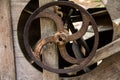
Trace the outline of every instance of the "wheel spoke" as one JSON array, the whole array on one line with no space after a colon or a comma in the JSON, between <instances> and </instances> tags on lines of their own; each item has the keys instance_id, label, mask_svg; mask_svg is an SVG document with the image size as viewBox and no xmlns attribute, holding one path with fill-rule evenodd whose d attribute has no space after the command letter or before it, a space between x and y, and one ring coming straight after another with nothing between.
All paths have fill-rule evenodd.
<instances>
[{"instance_id":1,"label":"wheel spoke","mask_svg":"<svg viewBox=\"0 0 120 80\"><path fill-rule=\"evenodd\" d=\"M79 31L67 37L67 41L72 41L76 40L80 38L86 33L90 22L87 17L83 17L83 21L84 19L81 29Z\"/></svg>"},{"instance_id":2,"label":"wheel spoke","mask_svg":"<svg viewBox=\"0 0 120 80\"><path fill-rule=\"evenodd\" d=\"M46 46L47 43L54 42L55 44L54 36L49 37L45 38L39 40L35 46L34 52L33 53L36 58L39 59L40 54L41 50L45 44Z\"/></svg>"},{"instance_id":3,"label":"wheel spoke","mask_svg":"<svg viewBox=\"0 0 120 80\"><path fill-rule=\"evenodd\" d=\"M60 31L58 32L63 31L64 31L63 22L60 17L56 14L50 11L48 12L41 12L33 19L42 18L48 18L54 21L56 25L57 29L57 31Z\"/></svg>"},{"instance_id":4,"label":"wheel spoke","mask_svg":"<svg viewBox=\"0 0 120 80\"><path fill-rule=\"evenodd\" d=\"M72 57L67 53L65 45L59 45L59 47L60 53L64 60L65 60L70 63L74 64L78 64L82 61L84 60L82 59L77 59L73 57Z\"/></svg>"}]
</instances>

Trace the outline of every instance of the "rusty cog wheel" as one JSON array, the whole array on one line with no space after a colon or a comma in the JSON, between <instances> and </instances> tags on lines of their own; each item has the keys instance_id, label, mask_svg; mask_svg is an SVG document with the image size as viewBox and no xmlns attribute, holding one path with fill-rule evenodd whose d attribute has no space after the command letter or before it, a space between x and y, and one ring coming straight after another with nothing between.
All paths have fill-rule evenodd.
<instances>
[{"instance_id":1,"label":"rusty cog wheel","mask_svg":"<svg viewBox=\"0 0 120 80\"><path fill-rule=\"evenodd\" d=\"M73 72L76 72L81 70L85 67L87 66L87 65L94 56L97 49L99 37L98 33L97 26L94 20L88 12L84 10L81 6L79 6L74 3L67 1L54 1L56 2L51 2L42 6L35 11L34 12L29 18L25 26L24 31L23 37L24 41L25 48L28 54L33 61L40 67L49 71L56 73L62 74L66 73L65 74ZM42 12L47 8L51 7L54 6L68 6L76 9L79 10L82 16L83 23L81 29L75 33L71 35L68 34L65 29L64 26L62 19L57 15L55 13L49 12L51 13L47 12ZM88 26L91 24L95 34L94 44L92 49L91 52L90 52L88 57L81 59L77 59L73 57L70 56L69 53L67 53L65 46L68 42L76 40L82 37L86 32L88 28ZM57 28L57 32L52 36L45 38L40 39L37 43L35 47L35 50L32 49L29 43L29 30L30 26L35 19L39 18L43 18L43 17L51 19L55 22ZM40 58L41 53L41 49L44 48L42 47L48 43L52 43L51 42L56 44L56 46L57 44L60 51L60 54L64 60L74 65L78 65L72 68L66 69L56 69L48 66L43 63Z\"/></svg>"}]
</instances>

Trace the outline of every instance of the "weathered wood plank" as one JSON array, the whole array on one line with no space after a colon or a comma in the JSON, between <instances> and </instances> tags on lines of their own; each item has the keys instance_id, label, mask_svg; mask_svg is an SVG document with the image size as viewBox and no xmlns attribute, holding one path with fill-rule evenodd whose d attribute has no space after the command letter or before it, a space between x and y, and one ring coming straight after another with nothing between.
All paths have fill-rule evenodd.
<instances>
[{"instance_id":1,"label":"weathered wood plank","mask_svg":"<svg viewBox=\"0 0 120 80\"><path fill-rule=\"evenodd\" d=\"M57 47L53 44L49 44L45 47L47 48L43 50L45 51L41 54L45 54L43 55L44 61L44 63L51 67L56 68L58 68L58 60ZM53 23L54 22L49 19L42 19L40 20L41 22L41 26L42 24L41 29L41 37L46 37L52 35L53 35L53 34L56 30L55 24ZM53 73L45 70L43 70L43 80L51 80L49 79L54 80L59 80L59 78L58 74ZM39 0L39 4L40 6L45 4L46 3L53 1L54 0Z\"/></svg>"},{"instance_id":2,"label":"weathered wood plank","mask_svg":"<svg viewBox=\"0 0 120 80\"><path fill-rule=\"evenodd\" d=\"M108 12L109 12L111 18L113 23L113 31L114 29L113 40L114 40L120 37L120 1L118 0L102 0L106 7Z\"/></svg>"},{"instance_id":3,"label":"weathered wood plank","mask_svg":"<svg viewBox=\"0 0 120 80\"><path fill-rule=\"evenodd\" d=\"M95 63L110 56L112 56L112 55L117 53L120 52L120 38L116 40L101 48L97 50L95 57L94 57L88 65L94 64Z\"/></svg>"},{"instance_id":4,"label":"weathered wood plank","mask_svg":"<svg viewBox=\"0 0 120 80\"><path fill-rule=\"evenodd\" d=\"M104 60L103 61L101 65L96 68L96 69L91 72L84 75L79 78L79 80L120 80L120 53L119 53L117 54L116 54Z\"/></svg>"},{"instance_id":5,"label":"weathered wood plank","mask_svg":"<svg viewBox=\"0 0 120 80\"><path fill-rule=\"evenodd\" d=\"M15 80L15 71L14 56L13 43L12 32L11 21L10 6L10 1L8 0L0 0L0 80Z\"/></svg>"},{"instance_id":6,"label":"weathered wood plank","mask_svg":"<svg viewBox=\"0 0 120 80\"><path fill-rule=\"evenodd\" d=\"M119 52L118 54L116 54L108 58L107 58L104 60L103 61L97 68L90 72L80 76L77 78L65 79L68 80L120 80L120 66L119 68L120 64L120 58L119 60L120 56L119 58L120 54Z\"/></svg>"},{"instance_id":7,"label":"weathered wood plank","mask_svg":"<svg viewBox=\"0 0 120 80\"><path fill-rule=\"evenodd\" d=\"M41 72L37 70L30 64L29 63L25 58L23 55L23 54L18 43L17 31L17 27L19 19L20 16L22 11L27 4L30 0L11 0L11 7L12 11L11 9L12 17L13 30L14 44L15 52L16 66L17 80L39 80L37 79L42 80L42 76Z\"/></svg>"},{"instance_id":8,"label":"weathered wood plank","mask_svg":"<svg viewBox=\"0 0 120 80\"><path fill-rule=\"evenodd\" d=\"M111 0L102 0L106 7L108 12L109 12L110 15L112 20L114 20L120 18L120 1L118 0L113 0L115 1Z\"/></svg>"}]
</instances>

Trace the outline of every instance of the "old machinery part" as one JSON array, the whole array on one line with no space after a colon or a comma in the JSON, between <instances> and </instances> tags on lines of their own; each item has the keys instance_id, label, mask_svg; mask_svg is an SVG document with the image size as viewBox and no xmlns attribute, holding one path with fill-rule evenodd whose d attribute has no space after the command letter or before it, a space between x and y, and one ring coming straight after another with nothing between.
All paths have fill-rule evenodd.
<instances>
[{"instance_id":1,"label":"old machinery part","mask_svg":"<svg viewBox=\"0 0 120 80\"><path fill-rule=\"evenodd\" d=\"M98 34L97 26L94 20L90 14L80 6L72 2L66 1L54 1L56 2L51 2L44 5L39 8L35 11L33 13L29 18L25 26L24 31L23 38L26 51L29 56L36 64L42 68L47 70L53 72L61 74L75 72L79 71L86 67L87 65L94 56L97 49L99 37ZM63 21L62 20L58 15L51 11L47 12L42 12L46 9L50 7L54 7L55 6L68 6L77 10L78 11L80 11L83 22L80 30L74 33L71 34L73 35L70 35L64 26L65 26ZM93 48L92 49L88 56L84 58L75 58L69 55L71 53L68 53L65 46L67 46L65 45L71 41L74 41L80 39L85 34L87 30L89 25L91 25L93 29L95 35ZM52 36L41 38L40 39L37 43L36 41L35 49L32 48L29 43L29 30L31 25L34 20L38 19L39 18L48 18L54 21L56 25L57 29L56 33ZM41 57L40 58L41 54L42 56L41 49L47 44L49 43L53 43L57 45L59 49L60 53L60 54L64 60L74 65L72 66L74 67L64 69L58 68L58 69L50 67L42 62Z\"/></svg>"}]
</instances>

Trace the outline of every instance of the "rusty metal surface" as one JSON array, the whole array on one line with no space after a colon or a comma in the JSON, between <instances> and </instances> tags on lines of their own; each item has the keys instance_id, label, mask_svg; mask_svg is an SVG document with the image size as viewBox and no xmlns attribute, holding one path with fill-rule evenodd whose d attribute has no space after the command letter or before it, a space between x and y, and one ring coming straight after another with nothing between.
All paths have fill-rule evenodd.
<instances>
[{"instance_id":1,"label":"rusty metal surface","mask_svg":"<svg viewBox=\"0 0 120 80\"><path fill-rule=\"evenodd\" d=\"M26 49L28 54L35 63L42 68L48 70L52 72L59 73L67 73L79 71L83 69L90 61L94 56L98 45L98 40L99 40L97 27L95 26L97 26L94 20L90 15L89 13L85 11L82 7L79 6L74 3L66 1L55 1L57 2L52 2L44 5L37 9L30 17L27 22L25 26L24 33L24 39L25 49ZM44 12L43 13L44 9L54 6L60 6L58 5L63 6L63 5L68 6L70 6L68 7L74 8L80 11L80 12L82 16L83 23L81 29L75 33L74 33L71 35L69 35L67 31L64 27L65 26L62 21L62 20L59 16L52 12L48 13L49 12ZM76 40L82 37L86 32L88 28L88 26L91 24L95 34L95 38L93 48L89 54L89 56L85 58L81 59L73 58L75 57L70 56L65 47L66 43L68 43L68 42ZM38 18L47 18L51 19L55 22L57 29L56 33L52 36L45 38L40 39L37 43L34 50L31 47L29 43L29 37L28 39L29 34L29 30L30 26L35 19L37 19ZM68 62L73 64L74 65L78 65L74 67L73 68L61 69L56 69L48 66L43 63L42 62L40 58L41 53L41 49L48 43L52 43L51 42L56 44L58 47L60 51L60 53L64 60L66 60Z\"/></svg>"}]
</instances>

